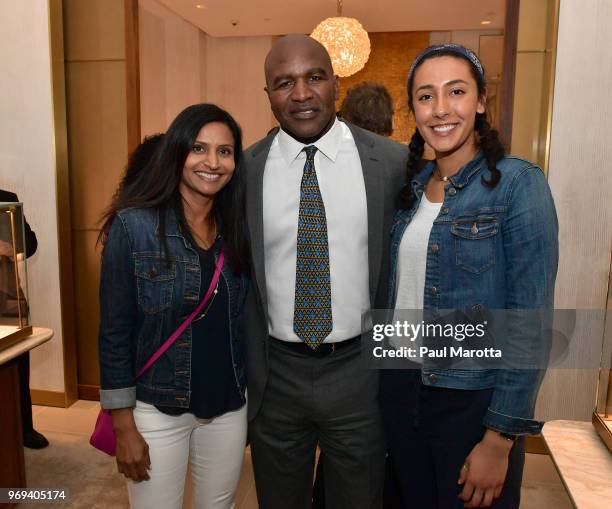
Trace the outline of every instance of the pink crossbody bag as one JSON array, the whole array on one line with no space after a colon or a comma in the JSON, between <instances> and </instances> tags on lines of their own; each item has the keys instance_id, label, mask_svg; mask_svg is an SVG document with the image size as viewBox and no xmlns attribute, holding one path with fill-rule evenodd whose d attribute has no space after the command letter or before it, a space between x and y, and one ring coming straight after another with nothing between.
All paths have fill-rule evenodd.
<instances>
[{"instance_id":1,"label":"pink crossbody bag","mask_svg":"<svg viewBox=\"0 0 612 509\"><path fill-rule=\"evenodd\" d=\"M159 348L139 371L136 377L136 381L141 378L144 374L154 363L176 340L190 324L210 299L218 282L222 268L224 264L224 251L221 249L210 285L204 297L198 306L163 344ZM89 443L94 447L112 456L116 455L116 436L114 430L111 411L106 409L101 408L92 434Z\"/></svg>"}]
</instances>

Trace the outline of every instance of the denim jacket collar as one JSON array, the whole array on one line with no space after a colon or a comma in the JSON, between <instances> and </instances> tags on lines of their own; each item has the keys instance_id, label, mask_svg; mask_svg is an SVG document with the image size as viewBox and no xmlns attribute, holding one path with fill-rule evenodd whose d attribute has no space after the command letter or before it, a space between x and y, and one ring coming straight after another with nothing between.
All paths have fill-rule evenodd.
<instances>
[{"instance_id":1,"label":"denim jacket collar","mask_svg":"<svg viewBox=\"0 0 612 509\"><path fill-rule=\"evenodd\" d=\"M185 235L179 223L176 211L172 206L167 206L165 213L166 218L165 223L165 237L176 237L181 239L186 249L195 254L197 254L197 252L191 244L192 240L190 235ZM159 234L159 220L161 212L158 212L156 221L155 230L156 234ZM219 220L218 219L219 234L222 238L222 228ZM215 258L218 253L219 249L215 248Z\"/></svg>"}]
</instances>

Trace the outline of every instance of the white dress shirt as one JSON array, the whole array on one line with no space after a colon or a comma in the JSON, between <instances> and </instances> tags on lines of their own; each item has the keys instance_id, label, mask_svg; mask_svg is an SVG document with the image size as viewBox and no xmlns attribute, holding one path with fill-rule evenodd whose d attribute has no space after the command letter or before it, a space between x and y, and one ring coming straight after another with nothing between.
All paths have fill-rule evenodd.
<instances>
[{"instance_id":1,"label":"white dress shirt","mask_svg":"<svg viewBox=\"0 0 612 509\"><path fill-rule=\"evenodd\" d=\"M331 284L333 329L324 342L337 342L362 334L362 316L368 316L370 307L369 290L368 235L366 195L361 162L353 137L348 127L336 119L329 131L313 144L318 148L314 160L318 182L325 208L328 233ZM268 326L270 335L281 340L300 342L300 338L293 332L297 238L301 181L306 157L303 145L281 129L273 140L266 163L263 184L264 254L269 321Z\"/></svg>"}]
</instances>

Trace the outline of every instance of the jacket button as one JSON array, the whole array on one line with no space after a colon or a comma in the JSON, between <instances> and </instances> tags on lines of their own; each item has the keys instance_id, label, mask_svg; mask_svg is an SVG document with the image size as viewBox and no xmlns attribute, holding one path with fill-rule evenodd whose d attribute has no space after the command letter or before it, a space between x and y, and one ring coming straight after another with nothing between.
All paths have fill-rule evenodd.
<instances>
[{"instance_id":1,"label":"jacket button","mask_svg":"<svg viewBox=\"0 0 612 509\"><path fill-rule=\"evenodd\" d=\"M437 376L433 373L429 375L428 378L430 382L430 383L435 384L437 381Z\"/></svg>"},{"instance_id":2,"label":"jacket button","mask_svg":"<svg viewBox=\"0 0 612 509\"><path fill-rule=\"evenodd\" d=\"M437 288L434 286L429 288L429 293L432 295L436 295L437 293Z\"/></svg>"},{"instance_id":3,"label":"jacket button","mask_svg":"<svg viewBox=\"0 0 612 509\"><path fill-rule=\"evenodd\" d=\"M153 279L154 278L157 276L157 271L153 268L152 268L149 273L149 277Z\"/></svg>"},{"instance_id":4,"label":"jacket button","mask_svg":"<svg viewBox=\"0 0 612 509\"><path fill-rule=\"evenodd\" d=\"M448 191L448 195L451 196L453 196L457 194L457 189L453 187L451 187Z\"/></svg>"},{"instance_id":5,"label":"jacket button","mask_svg":"<svg viewBox=\"0 0 612 509\"><path fill-rule=\"evenodd\" d=\"M472 306L472 310L475 311L480 311L482 309L482 305L480 304L475 304Z\"/></svg>"},{"instance_id":6,"label":"jacket button","mask_svg":"<svg viewBox=\"0 0 612 509\"><path fill-rule=\"evenodd\" d=\"M443 207L440 212L441 214L445 215L449 213L449 208L447 207Z\"/></svg>"},{"instance_id":7,"label":"jacket button","mask_svg":"<svg viewBox=\"0 0 612 509\"><path fill-rule=\"evenodd\" d=\"M432 244L431 248L430 249L432 253L435 253L439 252L439 245L437 244Z\"/></svg>"}]
</instances>

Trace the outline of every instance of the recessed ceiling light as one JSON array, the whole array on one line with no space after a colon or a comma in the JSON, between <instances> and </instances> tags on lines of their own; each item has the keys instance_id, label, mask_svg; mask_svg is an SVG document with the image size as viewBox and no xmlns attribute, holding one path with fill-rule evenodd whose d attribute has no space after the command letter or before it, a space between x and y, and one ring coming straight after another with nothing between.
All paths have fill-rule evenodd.
<instances>
[{"instance_id":1,"label":"recessed ceiling light","mask_svg":"<svg viewBox=\"0 0 612 509\"><path fill-rule=\"evenodd\" d=\"M491 23L491 21L489 20L484 20L479 23L482 25L490 25Z\"/></svg>"},{"instance_id":2,"label":"recessed ceiling light","mask_svg":"<svg viewBox=\"0 0 612 509\"><path fill-rule=\"evenodd\" d=\"M198 9L205 9L206 7L205 5L201 4L197 4L196 7Z\"/></svg>"}]
</instances>

